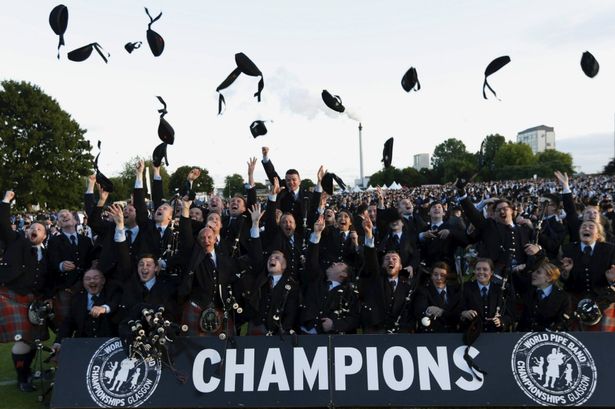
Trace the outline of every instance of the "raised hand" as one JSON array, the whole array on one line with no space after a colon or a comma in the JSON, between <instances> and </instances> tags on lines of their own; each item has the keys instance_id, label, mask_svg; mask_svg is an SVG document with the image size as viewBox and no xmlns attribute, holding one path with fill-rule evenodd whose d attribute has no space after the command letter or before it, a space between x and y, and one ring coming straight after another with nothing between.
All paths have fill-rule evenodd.
<instances>
[{"instance_id":1,"label":"raised hand","mask_svg":"<svg viewBox=\"0 0 615 409\"><path fill-rule=\"evenodd\" d=\"M112 218L116 225L116 228L122 229L124 226L124 216L123 209L120 205L116 204L112 204L108 207L107 211L109 215L111 215Z\"/></svg>"},{"instance_id":2,"label":"raised hand","mask_svg":"<svg viewBox=\"0 0 615 409\"><path fill-rule=\"evenodd\" d=\"M321 165L317 173L317 178L318 184L320 184L326 172L326 170L323 165Z\"/></svg>"},{"instance_id":3,"label":"raised hand","mask_svg":"<svg viewBox=\"0 0 615 409\"><path fill-rule=\"evenodd\" d=\"M254 157L249 159L247 163L248 167L248 182L251 187L255 186L254 179L254 172L256 165L257 161L256 157Z\"/></svg>"},{"instance_id":4,"label":"raised hand","mask_svg":"<svg viewBox=\"0 0 615 409\"><path fill-rule=\"evenodd\" d=\"M249 209L248 210L250 214L252 222L252 226L258 228L260 220L265 212L261 210L261 206L258 202Z\"/></svg>"},{"instance_id":5,"label":"raised hand","mask_svg":"<svg viewBox=\"0 0 615 409\"><path fill-rule=\"evenodd\" d=\"M13 191L9 190L5 192L4 198L4 202L10 203L14 198L15 197L15 193Z\"/></svg>"},{"instance_id":6,"label":"raised hand","mask_svg":"<svg viewBox=\"0 0 615 409\"><path fill-rule=\"evenodd\" d=\"M559 171L554 171L554 175L564 189L568 189L569 187L569 178L567 174L568 173L563 173Z\"/></svg>"},{"instance_id":7,"label":"raised hand","mask_svg":"<svg viewBox=\"0 0 615 409\"><path fill-rule=\"evenodd\" d=\"M366 237L371 238L372 238L373 234L372 232L373 228L373 224L370 218L368 217L367 217L363 219L363 223L362 223L365 234Z\"/></svg>"},{"instance_id":8,"label":"raised hand","mask_svg":"<svg viewBox=\"0 0 615 409\"><path fill-rule=\"evenodd\" d=\"M325 225L324 218L321 214L314 224L314 233L318 235L320 235L324 229Z\"/></svg>"},{"instance_id":9,"label":"raised hand","mask_svg":"<svg viewBox=\"0 0 615 409\"><path fill-rule=\"evenodd\" d=\"M274 182L271 187L271 193L272 195L276 195L279 194L280 190L281 190L279 180L276 176L274 179Z\"/></svg>"}]
</instances>

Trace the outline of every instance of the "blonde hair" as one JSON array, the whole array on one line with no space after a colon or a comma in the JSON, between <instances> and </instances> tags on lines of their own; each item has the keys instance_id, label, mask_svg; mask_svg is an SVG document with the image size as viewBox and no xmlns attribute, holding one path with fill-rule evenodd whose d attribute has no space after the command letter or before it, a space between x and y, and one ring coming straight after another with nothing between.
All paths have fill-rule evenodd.
<instances>
[{"instance_id":1,"label":"blonde hair","mask_svg":"<svg viewBox=\"0 0 615 409\"><path fill-rule=\"evenodd\" d=\"M542 261L544 262L540 263L537 269L544 269L545 273L552 283L556 282L559 278L561 273L560 272L559 268L557 267L553 264L547 261Z\"/></svg>"}]
</instances>

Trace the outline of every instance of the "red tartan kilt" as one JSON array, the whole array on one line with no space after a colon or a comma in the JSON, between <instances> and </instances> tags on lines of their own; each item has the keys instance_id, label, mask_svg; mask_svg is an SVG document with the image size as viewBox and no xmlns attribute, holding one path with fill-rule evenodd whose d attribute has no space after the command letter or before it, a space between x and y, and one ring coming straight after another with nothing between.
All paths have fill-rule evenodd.
<instances>
[{"instance_id":1,"label":"red tartan kilt","mask_svg":"<svg viewBox=\"0 0 615 409\"><path fill-rule=\"evenodd\" d=\"M615 303L611 303L603 312L603 316L601 322L601 331L606 332L615 332Z\"/></svg>"},{"instance_id":2,"label":"red tartan kilt","mask_svg":"<svg viewBox=\"0 0 615 409\"><path fill-rule=\"evenodd\" d=\"M64 319L69 315L70 306L70 302L72 297L72 293L70 289L64 289L57 292L53 298L53 303L54 317L53 321L56 328L59 328Z\"/></svg>"},{"instance_id":3,"label":"red tartan kilt","mask_svg":"<svg viewBox=\"0 0 615 409\"><path fill-rule=\"evenodd\" d=\"M230 316L225 327L229 330L225 330L224 322L221 319L221 325L219 330L213 333L205 332L202 331L199 325L200 318L203 311L203 309L191 301L187 301L184 305L182 317L182 324L188 325L188 335L193 336L218 336L223 332L227 334L234 334L235 330L234 320ZM223 312L221 309L217 309L221 318L223 316Z\"/></svg>"},{"instance_id":4,"label":"red tartan kilt","mask_svg":"<svg viewBox=\"0 0 615 409\"><path fill-rule=\"evenodd\" d=\"M15 336L20 335L24 341L33 341L34 339L45 340L49 338L47 325L35 326L28 320L28 308L30 304L34 299L33 294L24 295L20 295L2 286L0 289L0 343L4 343L15 342Z\"/></svg>"}]
</instances>

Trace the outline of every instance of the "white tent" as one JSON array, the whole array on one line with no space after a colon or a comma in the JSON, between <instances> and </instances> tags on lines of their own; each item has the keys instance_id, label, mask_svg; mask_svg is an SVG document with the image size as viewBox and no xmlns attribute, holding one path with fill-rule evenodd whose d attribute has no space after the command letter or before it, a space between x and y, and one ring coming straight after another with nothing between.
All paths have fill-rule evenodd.
<instances>
[{"instance_id":1,"label":"white tent","mask_svg":"<svg viewBox=\"0 0 615 409\"><path fill-rule=\"evenodd\" d=\"M367 189L366 190L366 191L371 192L375 190L376 190L373 186L369 185Z\"/></svg>"},{"instance_id":2,"label":"white tent","mask_svg":"<svg viewBox=\"0 0 615 409\"><path fill-rule=\"evenodd\" d=\"M354 186L351 191L351 192L355 193L358 192L362 192L361 188L358 186Z\"/></svg>"}]
</instances>

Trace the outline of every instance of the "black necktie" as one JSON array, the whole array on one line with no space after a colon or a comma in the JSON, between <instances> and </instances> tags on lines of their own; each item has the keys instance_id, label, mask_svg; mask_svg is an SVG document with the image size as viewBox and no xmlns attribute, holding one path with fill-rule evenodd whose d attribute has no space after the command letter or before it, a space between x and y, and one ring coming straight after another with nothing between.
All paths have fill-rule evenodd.
<instances>
[{"instance_id":1,"label":"black necktie","mask_svg":"<svg viewBox=\"0 0 615 409\"><path fill-rule=\"evenodd\" d=\"M70 235L70 238L71 244L73 247L77 247L77 239L75 235Z\"/></svg>"},{"instance_id":2,"label":"black necktie","mask_svg":"<svg viewBox=\"0 0 615 409\"><path fill-rule=\"evenodd\" d=\"M481 295L483 303L484 304L488 303L487 302L487 297L488 291L486 287L483 287L481 290Z\"/></svg>"},{"instance_id":3,"label":"black necktie","mask_svg":"<svg viewBox=\"0 0 615 409\"><path fill-rule=\"evenodd\" d=\"M271 276L269 278L269 287L271 290L274 286L274 278L275 277Z\"/></svg>"},{"instance_id":4,"label":"black necktie","mask_svg":"<svg viewBox=\"0 0 615 409\"><path fill-rule=\"evenodd\" d=\"M162 237L163 233L162 227L158 227L157 229L159 233L159 236Z\"/></svg>"},{"instance_id":5,"label":"black necktie","mask_svg":"<svg viewBox=\"0 0 615 409\"><path fill-rule=\"evenodd\" d=\"M389 280L389 283L392 291L394 292L396 287L397 282L395 281L397 280L391 279L393 280Z\"/></svg>"},{"instance_id":6,"label":"black necktie","mask_svg":"<svg viewBox=\"0 0 615 409\"><path fill-rule=\"evenodd\" d=\"M438 226L435 224L433 224L431 230L436 231L438 230Z\"/></svg>"},{"instance_id":7,"label":"black necktie","mask_svg":"<svg viewBox=\"0 0 615 409\"><path fill-rule=\"evenodd\" d=\"M128 229L126 231L126 237L129 245L133 244L132 243L132 234L133 234L132 230Z\"/></svg>"},{"instance_id":8,"label":"black necktie","mask_svg":"<svg viewBox=\"0 0 615 409\"><path fill-rule=\"evenodd\" d=\"M590 264L591 257L592 251L591 246L587 245L583 248L582 257L582 263L587 266L588 265Z\"/></svg>"},{"instance_id":9,"label":"black necktie","mask_svg":"<svg viewBox=\"0 0 615 409\"><path fill-rule=\"evenodd\" d=\"M440 294L439 294L443 304L446 304L447 302L446 290L444 288L441 292L440 290Z\"/></svg>"},{"instance_id":10,"label":"black necktie","mask_svg":"<svg viewBox=\"0 0 615 409\"><path fill-rule=\"evenodd\" d=\"M208 252L206 255L208 261L213 268L216 268L216 265L213 259L213 255L212 254Z\"/></svg>"},{"instance_id":11,"label":"black necktie","mask_svg":"<svg viewBox=\"0 0 615 409\"><path fill-rule=\"evenodd\" d=\"M32 247L31 248L31 254L36 262L37 260L38 262L38 247L34 246Z\"/></svg>"},{"instance_id":12,"label":"black necktie","mask_svg":"<svg viewBox=\"0 0 615 409\"><path fill-rule=\"evenodd\" d=\"M394 234L393 237L394 245L397 247L399 247L400 243L400 237L396 234Z\"/></svg>"},{"instance_id":13,"label":"black necktie","mask_svg":"<svg viewBox=\"0 0 615 409\"><path fill-rule=\"evenodd\" d=\"M545 296L544 291L542 289L538 289L537 292L538 300L543 300L541 299L545 298Z\"/></svg>"}]
</instances>

